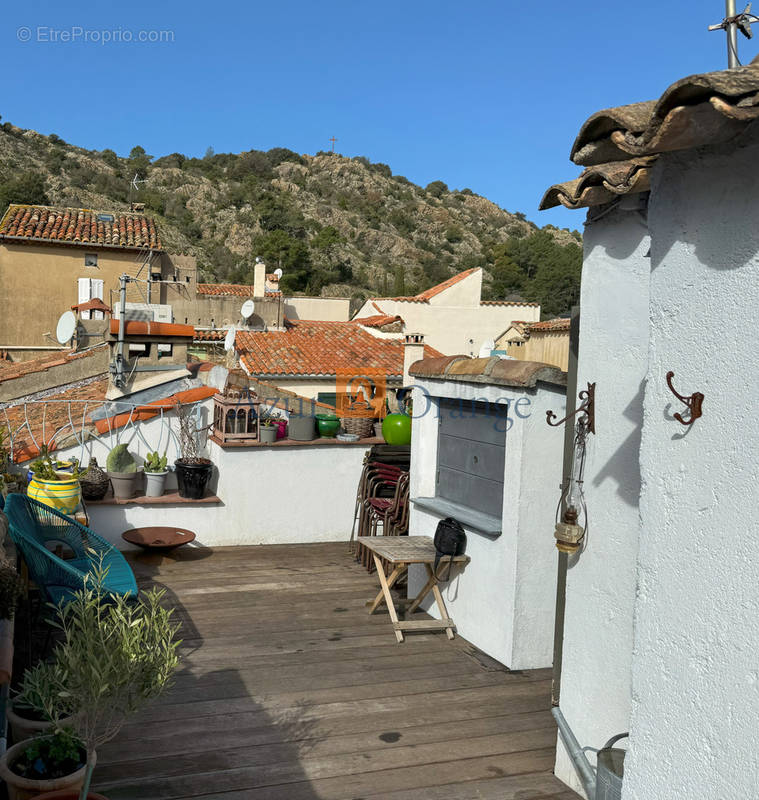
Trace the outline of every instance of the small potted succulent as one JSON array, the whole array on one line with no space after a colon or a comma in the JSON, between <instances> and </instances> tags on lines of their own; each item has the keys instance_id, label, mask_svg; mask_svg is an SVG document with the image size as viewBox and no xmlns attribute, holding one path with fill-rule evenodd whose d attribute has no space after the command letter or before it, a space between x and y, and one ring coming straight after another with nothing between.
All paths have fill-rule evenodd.
<instances>
[{"instance_id":1,"label":"small potted succulent","mask_svg":"<svg viewBox=\"0 0 759 800\"><path fill-rule=\"evenodd\" d=\"M144 462L144 471L146 482L146 497L160 497L164 494L166 476L168 475L167 464L167 456L165 451L162 457L157 451L149 453Z\"/></svg>"},{"instance_id":2,"label":"small potted succulent","mask_svg":"<svg viewBox=\"0 0 759 800\"><path fill-rule=\"evenodd\" d=\"M274 443L276 440L278 431L278 427L274 424L274 420L267 418L261 418L260 423L260 430L259 437L261 443Z\"/></svg>"},{"instance_id":3,"label":"small potted succulent","mask_svg":"<svg viewBox=\"0 0 759 800\"><path fill-rule=\"evenodd\" d=\"M73 513L81 501L81 488L79 482L79 470L76 462L71 462L71 471L63 471L59 465L64 463L52 459L47 446L43 444L40 449L40 456L31 465L32 476L27 489L27 494L34 499L51 507L65 514Z\"/></svg>"},{"instance_id":4,"label":"small potted succulent","mask_svg":"<svg viewBox=\"0 0 759 800\"><path fill-rule=\"evenodd\" d=\"M141 471L133 455L128 450L127 444L117 444L109 453L106 462L107 473L113 488L114 497L118 499L127 499L132 497L136 494L137 482L141 475Z\"/></svg>"},{"instance_id":5,"label":"small potted succulent","mask_svg":"<svg viewBox=\"0 0 759 800\"><path fill-rule=\"evenodd\" d=\"M192 419L192 407L177 402L175 408L179 422L179 436L180 458L175 460L175 464L179 496L188 499L203 499L213 471L213 465L210 459L199 456L198 439L199 430Z\"/></svg>"},{"instance_id":6,"label":"small potted succulent","mask_svg":"<svg viewBox=\"0 0 759 800\"><path fill-rule=\"evenodd\" d=\"M67 744L70 766L81 763L67 786L38 788L36 793L11 794L11 798L48 798L47 791L67 788L69 793L51 794L49 800L53 797L69 800L93 800L99 797L88 790L97 759L96 749L115 737L128 717L170 685L172 674L177 665L178 625L172 621L172 611L162 606L163 591L153 590L141 593L137 601L109 595L103 585L106 572L101 564L86 578L84 587L73 594L68 604L58 606L58 624L62 637L49 661L41 662L25 672L22 680L20 700L40 710L60 733L62 720L68 717L75 744ZM20 760L37 739L31 739L11 747L0 760L0 777L13 781Z\"/></svg>"}]
</instances>

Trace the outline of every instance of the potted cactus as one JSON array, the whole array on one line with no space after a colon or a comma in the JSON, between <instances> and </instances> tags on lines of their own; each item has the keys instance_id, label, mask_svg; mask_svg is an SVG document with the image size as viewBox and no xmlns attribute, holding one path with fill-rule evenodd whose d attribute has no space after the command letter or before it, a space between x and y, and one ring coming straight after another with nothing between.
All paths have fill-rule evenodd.
<instances>
[{"instance_id":1,"label":"potted cactus","mask_svg":"<svg viewBox=\"0 0 759 800\"><path fill-rule=\"evenodd\" d=\"M148 453L144 463L144 471L146 482L146 497L160 497L164 494L166 476L168 475L166 451L161 457L157 451Z\"/></svg>"},{"instance_id":2,"label":"potted cactus","mask_svg":"<svg viewBox=\"0 0 759 800\"><path fill-rule=\"evenodd\" d=\"M133 497L136 492L137 481L140 476L141 472L134 457L128 450L127 444L118 444L110 451L106 463L107 473L113 488L114 497L118 499L127 499Z\"/></svg>"},{"instance_id":3,"label":"potted cactus","mask_svg":"<svg viewBox=\"0 0 759 800\"><path fill-rule=\"evenodd\" d=\"M278 429L273 420L269 418L262 418L260 424L260 443L274 443L277 437Z\"/></svg>"}]
</instances>

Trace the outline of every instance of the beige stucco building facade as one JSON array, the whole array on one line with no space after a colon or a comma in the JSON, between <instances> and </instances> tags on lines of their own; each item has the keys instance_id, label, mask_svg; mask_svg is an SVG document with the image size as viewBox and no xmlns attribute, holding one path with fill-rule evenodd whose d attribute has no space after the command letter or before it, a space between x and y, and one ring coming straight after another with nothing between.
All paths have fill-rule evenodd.
<instances>
[{"instance_id":1,"label":"beige stucco building facade","mask_svg":"<svg viewBox=\"0 0 759 800\"><path fill-rule=\"evenodd\" d=\"M481 301L482 269L476 268L461 273L417 296L368 299L354 316L355 320L382 315L401 318L403 333L423 333L425 343L445 354L478 355L481 347L489 341L494 341L516 320L538 321L540 317L540 305L534 302Z\"/></svg>"}]
</instances>

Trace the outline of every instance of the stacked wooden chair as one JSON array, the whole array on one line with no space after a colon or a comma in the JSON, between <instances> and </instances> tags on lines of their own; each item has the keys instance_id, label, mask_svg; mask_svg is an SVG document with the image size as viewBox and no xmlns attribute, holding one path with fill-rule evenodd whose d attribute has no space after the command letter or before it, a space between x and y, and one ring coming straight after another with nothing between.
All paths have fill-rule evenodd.
<instances>
[{"instance_id":1,"label":"stacked wooden chair","mask_svg":"<svg viewBox=\"0 0 759 800\"><path fill-rule=\"evenodd\" d=\"M373 536L380 535L391 536L406 535L408 531L409 503L409 457L408 448L392 448L388 446L376 446L367 453L358 487L350 545L357 558L371 572L374 568L374 563L368 550L354 541L356 536Z\"/></svg>"}]
</instances>

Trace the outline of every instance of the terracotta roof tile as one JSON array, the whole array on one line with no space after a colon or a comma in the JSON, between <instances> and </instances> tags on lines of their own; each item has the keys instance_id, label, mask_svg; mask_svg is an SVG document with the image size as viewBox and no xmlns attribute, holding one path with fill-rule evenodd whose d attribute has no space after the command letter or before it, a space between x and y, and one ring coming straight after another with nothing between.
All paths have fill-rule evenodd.
<instances>
[{"instance_id":1,"label":"terracotta roof tile","mask_svg":"<svg viewBox=\"0 0 759 800\"><path fill-rule=\"evenodd\" d=\"M457 274L446 280L414 296L405 296L381 298L373 298L373 300L388 300L406 302L426 303L433 297L480 270L482 268L473 268Z\"/></svg>"},{"instance_id":2,"label":"terracotta roof tile","mask_svg":"<svg viewBox=\"0 0 759 800\"><path fill-rule=\"evenodd\" d=\"M571 320L567 318L559 318L557 319L547 320L539 322L526 323L526 330L529 332L557 332L568 331L570 330Z\"/></svg>"},{"instance_id":3,"label":"terracotta roof tile","mask_svg":"<svg viewBox=\"0 0 759 800\"><path fill-rule=\"evenodd\" d=\"M86 311L100 311L105 313L112 314L112 309L99 298L95 297L88 301L80 304L71 306L71 310L80 313Z\"/></svg>"},{"instance_id":4,"label":"terracotta roof tile","mask_svg":"<svg viewBox=\"0 0 759 800\"><path fill-rule=\"evenodd\" d=\"M620 195L650 191L650 168L658 156L645 157L621 162L613 162L586 168L577 179L554 185L547 190L539 206L540 211L560 205L572 209L601 205L610 202Z\"/></svg>"},{"instance_id":5,"label":"terracotta roof tile","mask_svg":"<svg viewBox=\"0 0 759 800\"><path fill-rule=\"evenodd\" d=\"M360 324L366 327L380 328L398 322L403 323L403 319L397 315L379 314L360 318L354 318L353 322Z\"/></svg>"},{"instance_id":6,"label":"terracotta roof tile","mask_svg":"<svg viewBox=\"0 0 759 800\"><path fill-rule=\"evenodd\" d=\"M89 408L95 410L104 400L109 382L108 375L82 385L74 386L45 398L47 403L33 403L14 405L6 408L2 417L3 424L7 420L14 432L13 443L13 457L16 462L22 462L36 457L39 453L38 445L47 443L52 451L56 448L56 441L64 439L73 434L68 403L54 401L93 401ZM83 421L84 404L77 404L72 415L75 425L81 426ZM85 426L91 425L92 421L88 412L84 420Z\"/></svg>"},{"instance_id":7,"label":"terracotta roof tile","mask_svg":"<svg viewBox=\"0 0 759 800\"><path fill-rule=\"evenodd\" d=\"M223 296L254 297L254 288L252 285L236 284L219 284L197 283L197 293L202 295Z\"/></svg>"},{"instance_id":8,"label":"terracotta roof tile","mask_svg":"<svg viewBox=\"0 0 759 800\"><path fill-rule=\"evenodd\" d=\"M354 322L299 321L289 323L284 331L251 332L238 331L235 345L245 370L252 375L335 375L339 369L378 368L386 370L387 375L398 376L403 375L404 345L399 339L379 339ZM435 349L425 345L425 355L429 357L441 355Z\"/></svg>"},{"instance_id":9,"label":"terracotta roof tile","mask_svg":"<svg viewBox=\"0 0 759 800\"><path fill-rule=\"evenodd\" d=\"M494 300L490 300L488 301L480 301L480 305L489 306L509 306L532 307L539 307L540 303L536 302L520 301Z\"/></svg>"},{"instance_id":10,"label":"terracotta roof tile","mask_svg":"<svg viewBox=\"0 0 759 800\"><path fill-rule=\"evenodd\" d=\"M87 209L11 204L0 222L0 240L43 242L80 245L92 248L104 246L137 249L148 247L154 250L161 250L162 246L158 230L153 219L142 214L127 212L99 212Z\"/></svg>"},{"instance_id":11,"label":"terracotta roof tile","mask_svg":"<svg viewBox=\"0 0 759 800\"><path fill-rule=\"evenodd\" d=\"M77 360L91 357L100 353L107 345L103 344L81 352L71 351L59 351L30 360L18 362L12 362L8 360L0 360L0 383L35 373L43 372L53 367Z\"/></svg>"},{"instance_id":12,"label":"terracotta roof tile","mask_svg":"<svg viewBox=\"0 0 759 800\"><path fill-rule=\"evenodd\" d=\"M129 320L125 320L125 334L133 336L160 336L195 337L195 328L190 325L149 321ZM119 319L112 319L110 322L110 333L114 335L119 333Z\"/></svg>"},{"instance_id":13,"label":"terracotta roof tile","mask_svg":"<svg viewBox=\"0 0 759 800\"><path fill-rule=\"evenodd\" d=\"M227 331L225 330L206 330L195 328L194 341L206 341L210 342L219 341L224 341L226 337Z\"/></svg>"},{"instance_id":14,"label":"terracotta roof tile","mask_svg":"<svg viewBox=\"0 0 759 800\"><path fill-rule=\"evenodd\" d=\"M692 148L727 141L743 131L748 123L759 117L759 65L753 63L747 66L686 77L669 86L658 100L632 104L603 110L592 115L583 125L572 148L570 157L577 165L590 166L637 157Z\"/></svg>"}]
</instances>

